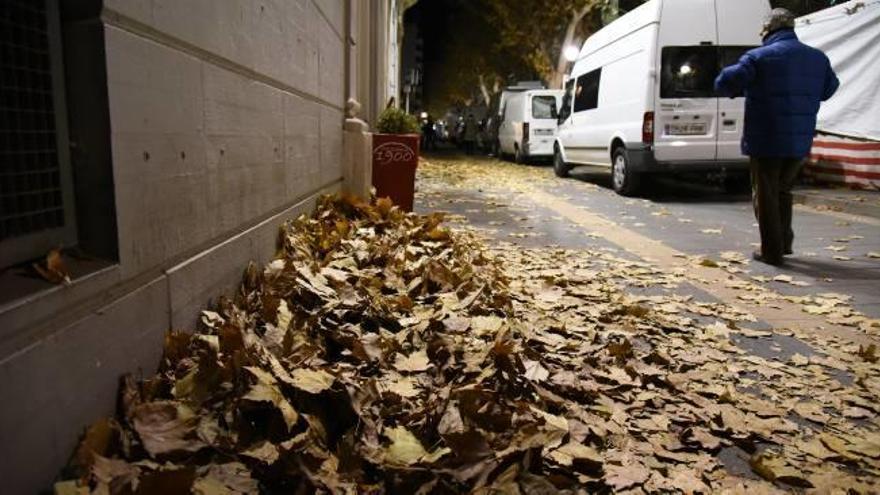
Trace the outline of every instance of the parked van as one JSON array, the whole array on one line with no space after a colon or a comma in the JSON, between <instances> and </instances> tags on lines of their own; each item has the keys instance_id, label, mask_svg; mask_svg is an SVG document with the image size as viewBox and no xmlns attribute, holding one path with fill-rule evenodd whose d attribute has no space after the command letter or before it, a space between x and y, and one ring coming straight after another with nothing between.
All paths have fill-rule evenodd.
<instances>
[{"instance_id":1,"label":"parked van","mask_svg":"<svg viewBox=\"0 0 880 495\"><path fill-rule=\"evenodd\" d=\"M556 133L558 114L563 94L562 90L543 90L507 91L502 95L497 139L498 152L502 155L512 156L518 164L537 158L549 158L553 156L554 144Z\"/></svg>"},{"instance_id":2,"label":"parked van","mask_svg":"<svg viewBox=\"0 0 880 495\"><path fill-rule=\"evenodd\" d=\"M714 93L714 81L721 68L737 61L744 52L761 44L760 33L764 18L771 9L768 0L651 0L611 23L586 40L566 82L564 100L560 109L559 126L554 148L554 170L559 177L566 177L573 166L585 165L611 171L613 187L619 194L630 195L638 191L642 174L685 172L720 173L734 179L748 169L748 160L740 151L744 112L744 98L717 98Z\"/></svg>"}]
</instances>

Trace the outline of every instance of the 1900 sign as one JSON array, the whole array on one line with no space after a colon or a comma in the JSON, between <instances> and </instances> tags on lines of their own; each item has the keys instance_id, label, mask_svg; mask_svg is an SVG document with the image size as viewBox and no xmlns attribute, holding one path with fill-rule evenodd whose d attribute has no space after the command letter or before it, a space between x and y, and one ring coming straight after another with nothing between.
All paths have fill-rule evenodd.
<instances>
[{"instance_id":1,"label":"1900 sign","mask_svg":"<svg viewBox=\"0 0 880 495\"><path fill-rule=\"evenodd\" d=\"M403 162L409 162L413 160L415 153L412 148L402 143L394 142L383 144L373 150L373 162L380 165Z\"/></svg>"},{"instance_id":2,"label":"1900 sign","mask_svg":"<svg viewBox=\"0 0 880 495\"><path fill-rule=\"evenodd\" d=\"M376 189L377 197L388 197L403 210L412 211L414 191L415 173L418 161L419 149L419 135L374 134L372 155L373 169L373 184Z\"/></svg>"}]
</instances>

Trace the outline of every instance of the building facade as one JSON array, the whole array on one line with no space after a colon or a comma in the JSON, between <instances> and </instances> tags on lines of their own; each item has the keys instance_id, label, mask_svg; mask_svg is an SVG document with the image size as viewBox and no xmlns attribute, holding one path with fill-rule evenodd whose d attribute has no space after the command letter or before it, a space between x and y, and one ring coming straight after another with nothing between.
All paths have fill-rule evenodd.
<instances>
[{"instance_id":1,"label":"building facade","mask_svg":"<svg viewBox=\"0 0 880 495\"><path fill-rule=\"evenodd\" d=\"M401 87L402 97L404 101L402 105L411 113L421 112L424 108L423 102L424 86L423 82L424 74L424 40L418 24L414 18L405 24L405 33L401 54L401 63L403 70L401 77Z\"/></svg>"},{"instance_id":2,"label":"building facade","mask_svg":"<svg viewBox=\"0 0 880 495\"><path fill-rule=\"evenodd\" d=\"M390 40L397 41L396 0L195 1L191 0L0 0L3 111L0 115L0 271L0 458L4 493L36 493L49 487L88 424L114 412L119 376L129 373L148 375L156 371L166 329L193 329L200 310L236 287L247 261L266 262L274 254L279 223L312 209L319 195L341 189L344 107L349 96L363 102L365 119L373 121L389 97L396 94L398 77ZM54 284L36 277L31 263L58 246L64 248L70 283Z\"/></svg>"}]
</instances>

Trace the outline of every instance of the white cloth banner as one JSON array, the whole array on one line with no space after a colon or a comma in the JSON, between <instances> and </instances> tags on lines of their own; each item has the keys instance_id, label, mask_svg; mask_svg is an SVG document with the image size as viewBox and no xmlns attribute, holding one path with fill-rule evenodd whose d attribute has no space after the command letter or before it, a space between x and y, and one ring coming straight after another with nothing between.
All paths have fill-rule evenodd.
<instances>
[{"instance_id":1,"label":"white cloth banner","mask_svg":"<svg viewBox=\"0 0 880 495\"><path fill-rule=\"evenodd\" d=\"M802 42L821 50L828 56L841 84L836 94L828 102L823 102L818 117L817 129L821 131L852 137L880 140L880 0L853 0L797 19L796 32Z\"/></svg>"}]
</instances>

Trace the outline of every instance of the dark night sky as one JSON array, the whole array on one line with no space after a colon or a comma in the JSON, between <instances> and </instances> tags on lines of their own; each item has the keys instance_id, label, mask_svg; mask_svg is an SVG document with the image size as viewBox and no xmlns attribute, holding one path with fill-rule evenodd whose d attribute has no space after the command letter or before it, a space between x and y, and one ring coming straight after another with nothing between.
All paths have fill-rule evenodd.
<instances>
[{"instance_id":1,"label":"dark night sky","mask_svg":"<svg viewBox=\"0 0 880 495\"><path fill-rule=\"evenodd\" d=\"M429 106L432 93L432 74L436 77L440 65L444 62L447 55L445 48L451 38L456 35L456 30L460 23L460 17L470 15L471 10L464 3L469 0L420 0L417 4L408 10L405 15L405 23L410 22L417 23L424 40L424 91L425 104ZM402 67L404 73L409 67Z\"/></svg>"}]
</instances>

